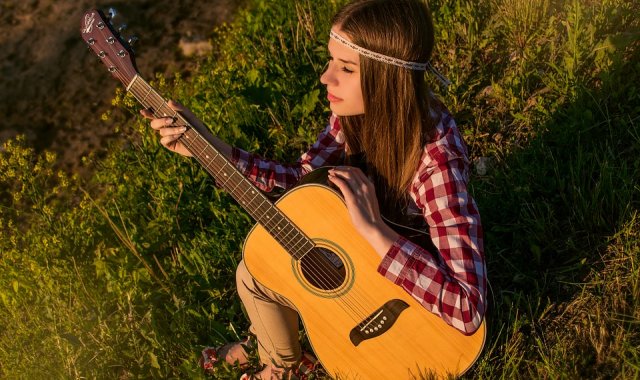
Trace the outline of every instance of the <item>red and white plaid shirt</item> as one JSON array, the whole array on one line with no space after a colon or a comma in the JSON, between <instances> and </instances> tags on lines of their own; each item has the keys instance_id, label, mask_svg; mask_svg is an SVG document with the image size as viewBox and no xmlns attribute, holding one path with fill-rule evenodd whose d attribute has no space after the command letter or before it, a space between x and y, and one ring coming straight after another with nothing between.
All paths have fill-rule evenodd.
<instances>
[{"instance_id":1,"label":"red and white plaid shirt","mask_svg":"<svg viewBox=\"0 0 640 380\"><path fill-rule=\"evenodd\" d=\"M470 334L478 329L485 313L486 291L486 270L483 249L483 234L477 206L467 190L469 163L466 149L452 116L444 110L437 126L437 137L425 146L421 161L408 193L415 204L409 206L421 212L427 225L431 239L438 252L434 254L403 237L399 237L393 244L380 264L377 271L407 291L426 308L463 333ZM295 163L287 165L264 159L234 147L232 160L241 172L263 191L270 191L275 187L286 189L293 187L303 175L318 167L338 165L343 161L345 153L345 142L337 117L333 115L324 131L320 133L316 142Z\"/></svg>"}]
</instances>

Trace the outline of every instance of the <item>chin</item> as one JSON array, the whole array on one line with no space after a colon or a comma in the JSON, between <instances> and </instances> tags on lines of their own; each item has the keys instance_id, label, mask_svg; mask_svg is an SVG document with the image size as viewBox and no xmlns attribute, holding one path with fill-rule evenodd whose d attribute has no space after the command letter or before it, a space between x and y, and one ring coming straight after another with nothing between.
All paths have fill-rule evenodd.
<instances>
[{"instance_id":1,"label":"chin","mask_svg":"<svg viewBox=\"0 0 640 380\"><path fill-rule=\"evenodd\" d=\"M348 107L342 107L339 105L330 104L330 108L333 113L338 116L344 116L342 117L351 116L355 116L364 114L364 111L360 110L349 109Z\"/></svg>"}]
</instances>

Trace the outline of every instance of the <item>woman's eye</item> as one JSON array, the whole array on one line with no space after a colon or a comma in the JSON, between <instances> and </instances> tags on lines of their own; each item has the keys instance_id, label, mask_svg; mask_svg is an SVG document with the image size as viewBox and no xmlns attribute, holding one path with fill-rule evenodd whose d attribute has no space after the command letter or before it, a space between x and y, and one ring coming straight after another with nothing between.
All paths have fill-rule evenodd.
<instances>
[{"instance_id":1,"label":"woman's eye","mask_svg":"<svg viewBox=\"0 0 640 380\"><path fill-rule=\"evenodd\" d=\"M324 71L328 69L332 62L334 62L334 61L333 57L330 56L326 58L327 61L323 70ZM339 69L342 71L349 74L353 73L354 71L345 66L343 66Z\"/></svg>"}]
</instances>

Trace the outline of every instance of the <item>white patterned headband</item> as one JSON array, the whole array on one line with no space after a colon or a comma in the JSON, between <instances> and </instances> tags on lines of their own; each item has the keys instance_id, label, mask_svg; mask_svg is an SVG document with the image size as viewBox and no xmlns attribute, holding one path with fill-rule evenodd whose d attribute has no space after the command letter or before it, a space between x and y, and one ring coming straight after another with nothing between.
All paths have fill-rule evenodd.
<instances>
[{"instance_id":1,"label":"white patterned headband","mask_svg":"<svg viewBox=\"0 0 640 380\"><path fill-rule=\"evenodd\" d=\"M429 71L436 76L436 77L444 86L448 87L451 83L448 79L434 68L429 62L425 63L406 61L378 53L372 51L355 44L349 41L339 34L331 30L330 33L330 38L331 38L346 46L362 55L377 61L413 70L425 71Z\"/></svg>"}]
</instances>

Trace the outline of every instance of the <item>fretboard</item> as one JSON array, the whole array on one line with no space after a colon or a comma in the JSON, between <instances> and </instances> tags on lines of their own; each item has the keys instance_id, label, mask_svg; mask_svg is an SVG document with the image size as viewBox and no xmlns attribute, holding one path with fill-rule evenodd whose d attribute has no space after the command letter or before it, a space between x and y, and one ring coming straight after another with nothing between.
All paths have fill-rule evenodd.
<instances>
[{"instance_id":1,"label":"fretboard","mask_svg":"<svg viewBox=\"0 0 640 380\"><path fill-rule=\"evenodd\" d=\"M214 179L217 185L226 191L259 223L296 259L300 259L313 248L313 242L302 232L260 191L236 168L231 161L217 150L204 135L210 132L197 129L180 114L169 107L164 99L143 79L138 75L132 80L127 89L146 109L150 109L156 117L174 117L177 125L186 125L188 129L179 140Z\"/></svg>"}]
</instances>

